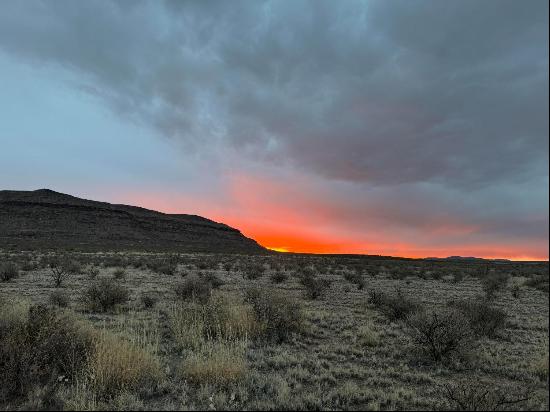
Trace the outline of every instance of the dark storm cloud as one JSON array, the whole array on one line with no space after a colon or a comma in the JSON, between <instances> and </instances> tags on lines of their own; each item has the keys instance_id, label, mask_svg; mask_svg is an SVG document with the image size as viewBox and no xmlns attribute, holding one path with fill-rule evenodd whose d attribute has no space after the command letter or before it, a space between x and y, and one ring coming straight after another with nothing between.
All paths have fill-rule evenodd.
<instances>
[{"instance_id":1,"label":"dark storm cloud","mask_svg":"<svg viewBox=\"0 0 550 412\"><path fill-rule=\"evenodd\" d=\"M84 73L87 90L103 96L115 109L156 126L166 134L192 142L198 139L222 140L225 144L248 145L269 159L290 159L295 165L331 178L385 184L431 180L456 185L485 185L501 179L524 179L546 167L544 151L548 146L548 87L547 2L472 2L405 1L401 2L168 2L113 3L103 2L18 2L3 6L0 39L2 47L25 58L59 64Z\"/></svg>"},{"instance_id":2,"label":"dark storm cloud","mask_svg":"<svg viewBox=\"0 0 550 412\"><path fill-rule=\"evenodd\" d=\"M355 201L373 217L421 226L436 214L473 224L494 235L509 234L547 238L548 190L548 1L418 1L383 1L165 2L50 1L2 2L0 17L0 49L34 65L50 64L77 73L76 88L99 97L119 114L185 144L186 151L239 153L241 163L259 162L270 167L281 165L315 176L336 191L339 184L353 184L354 191L345 193L345 201ZM400 207L413 197L416 203L406 211Z\"/></svg>"}]
</instances>

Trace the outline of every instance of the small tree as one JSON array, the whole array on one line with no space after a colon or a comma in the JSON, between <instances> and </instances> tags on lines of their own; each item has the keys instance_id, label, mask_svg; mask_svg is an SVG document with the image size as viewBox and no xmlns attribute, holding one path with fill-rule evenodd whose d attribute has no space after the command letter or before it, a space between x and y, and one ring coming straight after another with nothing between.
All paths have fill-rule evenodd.
<instances>
[{"instance_id":1,"label":"small tree","mask_svg":"<svg viewBox=\"0 0 550 412\"><path fill-rule=\"evenodd\" d=\"M47 259L47 265L50 270L50 275L54 283L54 287L61 287L62 283L66 280L68 276L79 273L81 269L77 262L72 261L65 257L53 256Z\"/></svg>"}]
</instances>

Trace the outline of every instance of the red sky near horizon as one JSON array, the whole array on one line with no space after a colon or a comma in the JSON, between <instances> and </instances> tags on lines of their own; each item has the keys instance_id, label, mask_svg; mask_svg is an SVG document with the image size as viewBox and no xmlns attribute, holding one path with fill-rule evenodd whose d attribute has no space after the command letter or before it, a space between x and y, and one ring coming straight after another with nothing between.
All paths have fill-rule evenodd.
<instances>
[{"instance_id":1,"label":"red sky near horizon","mask_svg":"<svg viewBox=\"0 0 550 412\"><path fill-rule=\"evenodd\" d=\"M426 230L426 239L417 243L399 237L394 233L375 226L369 229L369 224L355 228L353 224L343 225L339 210L301 190L299 180L289 187L283 183L248 175L238 174L228 179L227 189L223 199L213 200L207 196L195 195L172 195L161 192L141 193L117 193L116 202L136 205L168 213L187 213L200 215L236 228L246 236L254 239L263 246L277 251L326 254L339 253L385 255L416 258L429 257L445 257L454 255L517 260L548 260L548 255L529 253L529 250L536 250L538 245L526 244L487 243L467 241L433 247L434 239L458 236L462 239L469 239L469 235L475 232L476 227L452 222L441 222Z\"/></svg>"}]
</instances>

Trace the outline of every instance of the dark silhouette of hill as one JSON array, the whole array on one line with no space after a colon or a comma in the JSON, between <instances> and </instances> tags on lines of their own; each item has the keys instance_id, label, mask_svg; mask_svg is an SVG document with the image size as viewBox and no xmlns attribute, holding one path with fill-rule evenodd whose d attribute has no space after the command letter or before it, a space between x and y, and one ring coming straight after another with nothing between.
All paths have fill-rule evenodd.
<instances>
[{"instance_id":1,"label":"dark silhouette of hill","mask_svg":"<svg viewBox=\"0 0 550 412\"><path fill-rule=\"evenodd\" d=\"M45 189L31 191L0 191L0 249L30 250L35 249L69 249L89 251L114 250L134 250L188 252L259 253L267 252L257 242L244 236L239 230L196 215L178 214L167 214L138 207L87 200Z\"/></svg>"}]
</instances>

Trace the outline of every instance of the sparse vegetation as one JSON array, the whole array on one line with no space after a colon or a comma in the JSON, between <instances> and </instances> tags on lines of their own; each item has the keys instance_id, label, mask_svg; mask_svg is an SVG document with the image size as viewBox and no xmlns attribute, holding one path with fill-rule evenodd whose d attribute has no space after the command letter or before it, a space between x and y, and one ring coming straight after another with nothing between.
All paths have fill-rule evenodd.
<instances>
[{"instance_id":1,"label":"sparse vegetation","mask_svg":"<svg viewBox=\"0 0 550 412\"><path fill-rule=\"evenodd\" d=\"M305 296L309 299L317 299L323 297L327 291L330 287L332 282L328 279L320 278L309 273L305 273L301 275L300 282L305 288Z\"/></svg>"},{"instance_id":2,"label":"sparse vegetation","mask_svg":"<svg viewBox=\"0 0 550 412\"><path fill-rule=\"evenodd\" d=\"M246 291L246 300L252 307L260 324L260 329L263 336L268 340L277 343L281 343L287 341L294 333L298 333L302 331L304 327L304 322L303 313L300 304L296 301L288 298L276 292L253 288Z\"/></svg>"},{"instance_id":3,"label":"sparse vegetation","mask_svg":"<svg viewBox=\"0 0 550 412\"><path fill-rule=\"evenodd\" d=\"M414 300L406 296L401 289L397 289L394 294L388 294L380 291L372 290L369 296L369 302L375 306L391 321L403 320L412 314L420 308L420 304Z\"/></svg>"},{"instance_id":4,"label":"sparse vegetation","mask_svg":"<svg viewBox=\"0 0 550 412\"><path fill-rule=\"evenodd\" d=\"M205 279L198 276L193 275L185 278L185 280L178 284L175 288L175 293L178 298L184 300L190 300L197 301L202 303L206 303L209 299L211 295L212 291L212 284Z\"/></svg>"},{"instance_id":5,"label":"sparse vegetation","mask_svg":"<svg viewBox=\"0 0 550 412\"><path fill-rule=\"evenodd\" d=\"M506 273L495 272L493 273L488 273L482 280L482 286L488 300L494 300L498 294L505 288L509 280L510 276Z\"/></svg>"},{"instance_id":6,"label":"sparse vegetation","mask_svg":"<svg viewBox=\"0 0 550 412\"><path fill-rule=\"evenodd\" d=\"M124 304L129 300L129 291L117 282L109 278L101 278L91 283L84 291L82 297L82 301L89 310L95 312L106 312L114 309L116 306Z\"/></svg>"},{"instance_id":7,"label":"sparse vegetation","mask_svg":"<svg viewBox=\"0 0 550 412\"><path fill-rule=\"evenodd\" d=\"M498 332L504 328L507 317L506 312L502 310L492 306L487 302L482 299L478 299L474 300L468 300L454 301L450 302L450 306L456 308L466 316L473 331L478 336L485 336L493 338L497 336Z\"/></svg>"},{"instance_id":8,"label":"sparse vegetation","mask_svg":"<svg viewBox=\"0 0 550 412\"><path fill-rule=\"evenodd\" d=\"M67 277L60 288L52 289L51 268L44 263L54 253L32 252L18 253L0 251L0 260L21 268L24 262L34 262L27 271L0 286L0 409L131 410L157 409L312 410L373 409L377 410L498 409L542 410L548 407L548 295L542 292L547 268L542 264L489 264L333 256L276 255L272 256L177 254L177 277L151 270L150 262L176 261L175 255L143 253L58 253L59 259L73 260L85 270ZM509 274L512 281L497 290L492 300L481 294L484 277L499 273ZM333 282L316 300L310 298L301 279ZM246 268L262 268L263 275L250 280L242 274ZM118 281L113 274L120 268L127 275ZM518 299L513 296L514 284L522 288ZM369 280L359 289L358 278ZM455 282L455 273L465 274Z\"/></svg>"},{"instance_id":9,"label":"sparse vegetation","mask_svg":"<svg viewBox=\"0 0 550 412\"><path fill-rule=\"evenodd\" d=\"M55 306L61 307L63 308L68 306L70 302L70 298L68 294L64 291L58 289L51 292L49 299L50 303Z\"/></svg>"},{"instance_id":10,"label":"sparse vegetation","mask_svg":"<svg viewBox=\"0 0 550 412\"><path fill-rule=\"evenodd\" d=\"M19 270L18 268L14 263L10 262L5 262L0 265L0 279L2 282L6 282L11 280L17 278L19 274Z\"/></svg>"},{"instance_id":11,"label":"sparse vegetation","mask_svg":"<svg viewBox=\"0 0 550 412\"><path fill-rule=\"evenodd\" d=\"M450 356L465 353L469 348L472 341L472 334L468 320L463 314L454 309L443 309L441 310L419 310L407 316L405 322L408 328L409 333L415 343L423 350L429 354L434 361L440 361Z\"/></svg>"}]
</instances>

